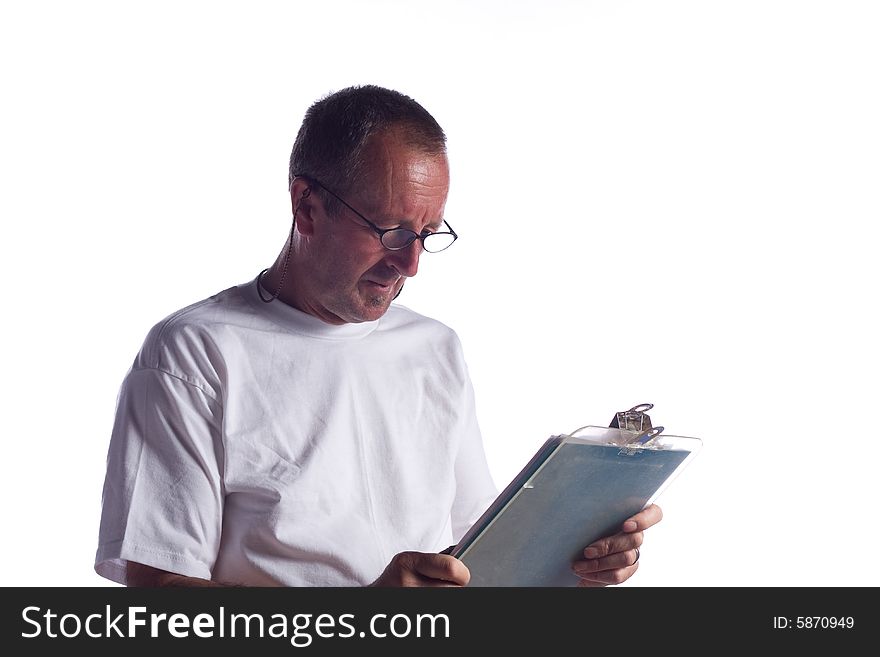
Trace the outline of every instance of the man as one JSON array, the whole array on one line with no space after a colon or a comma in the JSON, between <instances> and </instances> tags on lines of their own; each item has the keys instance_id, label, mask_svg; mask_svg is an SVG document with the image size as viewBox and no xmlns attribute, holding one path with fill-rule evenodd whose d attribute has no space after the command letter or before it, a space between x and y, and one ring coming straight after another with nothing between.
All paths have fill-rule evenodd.
<instances>
[{"instance_id":1,"label":"man","mask_svg":"<svg viewBox=\"0 0 880 657\"><path fill-rule=\"evenodd\" d=\"M437 551L456 542L496 496L482 446L466 364L454 331L393 302L408 278L416 274L421 253L445 250L458 236L443 216L450 178L443 131L427 111L408 96L374 86L346 88L315 103L306 114L291 154L289 180L293 219L290 235L273 265L252 280L174 313L152 328L122 385L108 458L96 572L128 585L459 586L468 583L469 571L458 559ZM635 573L643 531L660 520L660 509L652 505L627 522L620 533L593 544L572 567L583 586L619 583Z\"/></svg>"}]
</instances>

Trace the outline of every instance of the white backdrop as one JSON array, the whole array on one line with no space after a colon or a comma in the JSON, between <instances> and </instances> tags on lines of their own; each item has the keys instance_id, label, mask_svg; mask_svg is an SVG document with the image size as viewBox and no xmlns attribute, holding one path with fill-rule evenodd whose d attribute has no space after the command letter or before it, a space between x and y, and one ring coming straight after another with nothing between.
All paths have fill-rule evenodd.
<instances>
[{"instance_id":1,"label":"white backdrop","mask_svg":"<svg viewBox=\"0 0 880 657\"><path fill-rule=\"evenodd\" d=\"M880 9L876 3L835 0L445 2L100 2L4 2L0 11L0 162L3 276L7 291L2 327L2 585L106 585L92 570L106 452L118 387L150 325L177 308L252 277L275 258L289 227L286 160L304 111L318 96L352 84L374 83L398 89L426 105L448 132L453 181L446 214L462 238L448 253L426 257L400 301L457 329L468 355L489 461L502 487L548 435L609 421L615 411L653 401L652 418L670 433L703 438L703 452L659 499L666 518L648 533L635 586L880 586L874 478L878 455L877 254L880 158Z\"/></svg>"}]
</instances>

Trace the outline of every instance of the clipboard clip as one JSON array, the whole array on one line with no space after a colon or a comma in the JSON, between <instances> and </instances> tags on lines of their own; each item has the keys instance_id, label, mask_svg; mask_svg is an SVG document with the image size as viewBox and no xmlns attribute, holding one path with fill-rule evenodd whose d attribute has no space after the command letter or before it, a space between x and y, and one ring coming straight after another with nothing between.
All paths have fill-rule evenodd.
<instances>
[{"instance_id":1,"label":"clipboard clip","mask_svg":"<svg viewBox=\"0 0 880 657\"><path fill-rule=\"evenodd\" d=\"M608 427L633 432L637 435L626 443L621 453L631 454L635 453L635 449L649 447L650 443L664 430L664 426L653 426L650 417L647 412L655 406L651 403L641 403L627 410L616 413Z\"/></svg>"}]
</instances>

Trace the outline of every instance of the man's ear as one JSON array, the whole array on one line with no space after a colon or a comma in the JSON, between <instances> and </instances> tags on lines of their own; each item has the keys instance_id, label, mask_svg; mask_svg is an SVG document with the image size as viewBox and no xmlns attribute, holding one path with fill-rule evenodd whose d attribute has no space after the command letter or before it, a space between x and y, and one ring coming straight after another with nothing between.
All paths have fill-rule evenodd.
<instances>
[{"instance_id":1,"label":"man's ear","mask_svg":"<svg viewBox=\"0 0 880 657\"><path fill-rule=\"evenodd\" d=\"M303 178L295 178L290 187L290 191L292 208L293 218L299 232L304 235L309 235L313 233L314 229L314 221L312 215L312 206L310 202L311 192L311 188L307 180Z\"/></svg>"}]
</instances>

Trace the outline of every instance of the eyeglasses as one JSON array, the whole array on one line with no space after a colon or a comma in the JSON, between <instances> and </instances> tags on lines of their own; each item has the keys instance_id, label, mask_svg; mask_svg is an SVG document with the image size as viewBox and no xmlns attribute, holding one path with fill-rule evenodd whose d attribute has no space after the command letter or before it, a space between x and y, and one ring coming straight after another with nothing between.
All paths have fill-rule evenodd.
<instances>
[{"instance_id":1,"label":"eyeglasses","mask_svg":"<svg viewBox=\"0 0 880 657\"><path fill-rule=\"evenodd\" d=\"M459 237L445 220L442 221L448 230L421 234L402 227L387 229L383 229L379 227L319 181L312 177L303 175L302 177L317 185L354 213L367 224L377 234L382 245L388 250L400 250L406 248L416 240L420 240L425 251L435 253L445 250Z\"/></svg>"}]
</instances>

